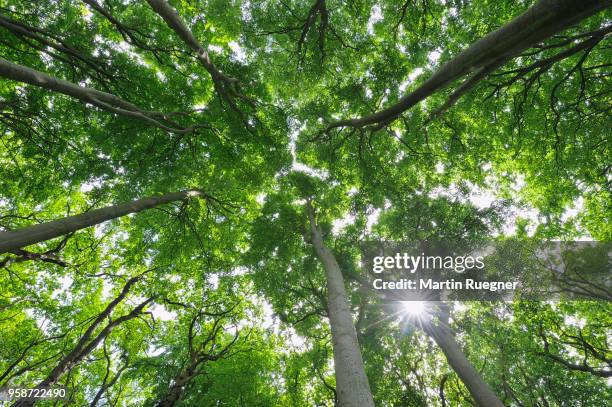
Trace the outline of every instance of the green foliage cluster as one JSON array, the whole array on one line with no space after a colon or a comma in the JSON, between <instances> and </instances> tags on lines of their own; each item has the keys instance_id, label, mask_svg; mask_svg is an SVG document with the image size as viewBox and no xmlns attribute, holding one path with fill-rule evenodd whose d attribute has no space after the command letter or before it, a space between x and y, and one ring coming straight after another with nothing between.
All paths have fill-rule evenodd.
<instances>
[{"instance_id":1,"label":"green foliage cluster","mask_svg":"<svg viewBox=\"0 0 612 407\"><path fill-rule=\"evenodd\" d=\"M467 245L489 239L610 240L612 236L611 148L611 50L609 33L591 46L545 66L540 63L610 25L610 9L586 19L501 66L438 117L431 114L450 97L454 87L443 88L381 128L324 129L334 121L372 114L416 89L442 65L478 39L525 11L531 2L438 0L264 0L173 0L169 1L222 73L238 80L240 95L227 98L194 53L144 0L0 1L0 58L87 88L107 92L148 112L156 112L193 131L173 132L48 89L0 77L0 231L8 231L144 197L197 188L208 192L216 201L193 198L150 209L0 255L0 385L32 387L42 382L90 333L101 340L61 372L55 384L66 386L73 406L332 406L337 399L325 272L312 245L307 203L313 206L326 243L341 267L369 382L377 406L472 406L472 396L420 323L362 287L367 276L360 266L359 244L371 240L413 242L455 239ZM450 325L467 357L506 406L603 406L612 404L610 332L612 322L609 301L568 301L537 303L516 301L511 303L455 303L450 305ZM144 301L149 301L139 314L122 321ZM120 294L134 277L136 281L123 299ZM16 33L15 25L33 35Z\"/></svg>"}]
</instances>

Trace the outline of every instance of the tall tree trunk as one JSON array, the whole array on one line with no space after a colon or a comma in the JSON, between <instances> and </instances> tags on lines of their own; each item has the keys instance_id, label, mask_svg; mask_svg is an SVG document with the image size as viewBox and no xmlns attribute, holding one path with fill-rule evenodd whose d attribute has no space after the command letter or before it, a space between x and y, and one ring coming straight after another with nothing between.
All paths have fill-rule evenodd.
<instances>
[{"instance_id":1,"label":"tall tree trunk","mask_svg":"<svg viewBox=\"0 0 612 407\"><path fill-rule=\"evenodd\" d=\"M157 402L156 407L173 407L176 403L180 401L183 396L186 387L195 375L185 370L180 373L175 377L174 382L171 386L168 392L164 395L162 399Z\"/></svg>"},{"instance_id":2,"label":"tall tree trunk","mask_svg":"<svg viewBox=\"0 0 612 407\"><path fill-rule=\"evenodd\" d=\"M486 77L482 73L488 73L494 68L515 57L525 50L590 16L612 5L612 0L540 0L526 11L503 26L475 42L443 65L428 79L412 92L401 97L398 102L378 112L360 118L338 121L330 124L329 129L348 126L359 127L374 124L386 124L393 120L410 108L457 79L472 72L480 80ZM470 83L470 87L476 83Z\"/></svg>"},{"instance_id":3,"label":"tall tree trunk","mask_svg":"<svg viewBox=\"0 0 612 407\"><path fill-rule=\"evenodd\" d=\"M374 403L365 370L351 313L348 302L341 270L333 254L324 244L320 229L316 222L313 206L307 201L307 207L311 230L312 243L319 258L323 264L326 273L328 297L328 311L331 330L335 367L337 400L340 407L373 407Z\"/></svg>"},{"instance_id":4,"label":"tall tree trunk","mask_svg":"<svg viewBox=\"0 0 612 407\"><path fill-rule=\"evenodd\" d=\"M478 405L482 407L503 407L502 403L483 379L480 374L471 364L454 338L454 335L448 327L448 307L443 303L439 316L442 320L435 325L431 323L425 323L420 325L425 333L431 337L441 349L445 355L450 365L468 389L473 398L477 401ZM372 289L372 282L364 278L357 274L350 274L350 278L361 284L363 288L380 297L384 301L389 301L390 298L396 301L402 301L402 296L392 297L387 296L382 297L380 292Z\"/></svg>"},{"instance_id":5,"label":"tall tree trunk","mask_svg":"<svg viewBox=\"0 0 612 407\"><path fill-rule=\"evenodd\" d=\"M443 322L438 324L425 324L424 329L434 340L441 349L450 365L468 389L478 406L483 407L505 407L489 386L482 378L478 371L475 369L460 348L448 326Z\"/></svg>"},{"instance_id":6,"label":"tall tree trunk","mask_svg":"<svg viewBox=\"0 0 612 407\"><path fill-rule=\"evenodd\" d=\"M138 212L164 204L176 201L184 200L190 197L210 197L205 192L198 190L188 190L150 197L94 210L84 213L12 231L0 232L0 253L8 252L16 249L74 232L78 230L129 214Z\"/></svg>"}]
</instances>

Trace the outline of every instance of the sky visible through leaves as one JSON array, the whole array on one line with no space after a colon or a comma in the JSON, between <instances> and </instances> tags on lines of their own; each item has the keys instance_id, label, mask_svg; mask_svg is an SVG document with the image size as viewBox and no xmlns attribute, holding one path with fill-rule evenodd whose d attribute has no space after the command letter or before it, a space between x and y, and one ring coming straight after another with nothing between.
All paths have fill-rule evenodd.
<instances>
[{"instance_id":1,"label":"sky visible through leaves","mask_svg":"<svg viewBox=\"0 0 612 407\"><path fill-rule=\"evenodd\" d=\"M612 404L612 326L609 243L612 238L612 85L612 16L609 1L317 0L123 0L27 1L0 0L0 388L66 387L66 400L13 398L7 405L141 406L603 406ZM360 247L371 242L398 242L417 248L432 240L456 251L494 243L497 249L483 277L503 277L543 241L590 241L602 243L563 259L579 267L577 277L551 301L393 301L372 289ZM524 284L546 286L535 270L524 270ZM603 270L604 279L597 283L586 270ZM347 384L364 383L356 396Z\"/></svg>"}]
</instances>

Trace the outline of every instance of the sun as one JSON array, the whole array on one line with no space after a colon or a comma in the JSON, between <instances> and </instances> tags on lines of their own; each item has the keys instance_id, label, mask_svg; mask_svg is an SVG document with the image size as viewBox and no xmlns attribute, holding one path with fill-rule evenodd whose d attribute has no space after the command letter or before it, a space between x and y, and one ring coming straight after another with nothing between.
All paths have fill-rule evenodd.
<instances>
[{"instance_id":1,"label":"sun","mask_svg":"<svg viewBox=\"0 0 612 407\"><path fill-rule=\"evenodd\" d=\"M428 313L427 305L425 301L401 301L401 308L402 312L406 314L407 316L418 317L422 316Z\"/></svg>"}]
</instances>

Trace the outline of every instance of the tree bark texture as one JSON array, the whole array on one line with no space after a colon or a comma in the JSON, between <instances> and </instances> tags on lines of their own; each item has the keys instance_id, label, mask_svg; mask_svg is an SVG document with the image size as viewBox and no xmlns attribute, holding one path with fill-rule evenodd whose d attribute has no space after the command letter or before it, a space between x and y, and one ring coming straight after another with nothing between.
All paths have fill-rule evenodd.
<instances>
[{"instance_id":1,"label":"tree bark texture","mask_svg":"<svg viewBox=\"0 0 612 407\"><path fill-rule=\"evenodd\" d=\"M176 201L184 200L190 197L207 197L207 194L199 190L189 190L170 193L164 195L149 197L129 202L97 209L84 213L12 231L0 232L0 253L8 252L23 247L74 232L84 228L99 224L106 221L124 216L131 213L135 213L164 204Z\"/></svg>"},{"instance_id":2,"label":"tree bark texture","mask_svg":"<svg viewBox=\"0 0 612 407\"><path fill-rule=\"evenodd\" d=\"M328 129L348 126L359 127L375 124L385 124L395 119L404 112L455 80L473 72L482 79L486 75L479 75L479 72L489 72L529 48L588 17L611 6L612 0L540 0L526 11L503 26L478 40L443 65L429 78L413 91L400 98L398 102L376 113L359 118L339 121L329 125Z\"/></svg>"},{"instance_id":3,"label":"tree bark texture","mask_svg":"<svg viewBox=\"0 0 612 407\"><path fill-rule=\"evenodd\" d=\"M504 405L470 362L462 351L449 328L443 324L434 325L430 324L425 327L425 331L430 335L441 349L450 365L462 381L466 386L479 407L504 407Z\"/></svg>"},{"instance_id":4,"label":"tree bark texture","mask_svg":"<svg viewBox=\"0 0 612 407\"><path fill-rule=\"evenodd\" d=\"M332 336L332 341L334 357L338 406L343 407L373 407L374 403L365 370L356 332L348 302L341 270L332 252L325 246L320 229L316 223L314 211L310 202L307 204L313 245L317 255L323 264L326 273L328 297L328 312Z\"/></svg>"}]
</instances>

